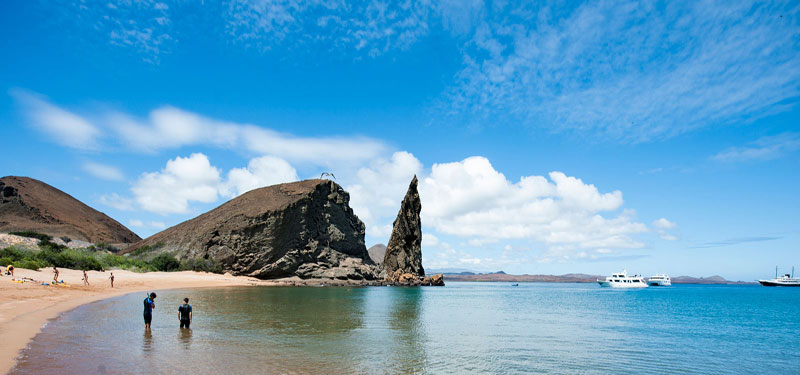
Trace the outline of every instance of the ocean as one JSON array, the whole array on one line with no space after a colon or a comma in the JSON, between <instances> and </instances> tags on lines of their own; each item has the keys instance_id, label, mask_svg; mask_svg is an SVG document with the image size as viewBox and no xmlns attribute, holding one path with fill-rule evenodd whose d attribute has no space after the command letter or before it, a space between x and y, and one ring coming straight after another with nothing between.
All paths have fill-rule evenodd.
<instances>
[{"instance_id":1,"label":"ocean","mask_svg":"<svg viewBox=\"0 0 800 375\"><path fill-rule=\"evenodd\" d=\"M158 292L151 333L143 332L141 292L84 305L47 324L21 356L11 374L413 374L784 374L800 374L800 288L769 288L756 285L680 285L639 290L606 289L594 284L520 283L516 288L509 283L450 283L445 287L245 287ZM184 297L189 297L195 316L190 330L180 330L176 310Z\"/></svg>"}]
</instances>

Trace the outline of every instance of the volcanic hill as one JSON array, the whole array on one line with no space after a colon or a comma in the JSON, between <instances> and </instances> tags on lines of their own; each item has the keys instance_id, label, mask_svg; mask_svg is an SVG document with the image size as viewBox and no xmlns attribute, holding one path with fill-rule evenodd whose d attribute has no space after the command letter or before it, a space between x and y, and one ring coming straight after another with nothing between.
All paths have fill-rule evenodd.
<instances>
[{"instance_id":1,"label":"volcanic hill","mask_svg":"<svg viewBox=\"0 0 800 375\"><path fill-rule=\"evenodd\" d=\"M96 243L132 243L142 239L117 221L77 200L71 196L41 181L27 177L7 176L0 179L0 232L33 231L47 234L56 237L66 236L72 239Z\"/></svg>"},{"instance_id":2,"label":"volcanic hill","mask_svg":"<svg viewBox=\"0 0 800 375\"><path fill-rule=\"evenodd\" d=\"M264 187L247 192L202 215L167 229L133 245L124 251L146 257L164 253L171 254L180 260L201 260L217 262L223 270L239 275L245 275L266 279L296 276L305 279L376 280L381 270L370 259L364 243L365 227L349 206L349 194L332 180L314 179Z\"/></svg>"}]
</instances>

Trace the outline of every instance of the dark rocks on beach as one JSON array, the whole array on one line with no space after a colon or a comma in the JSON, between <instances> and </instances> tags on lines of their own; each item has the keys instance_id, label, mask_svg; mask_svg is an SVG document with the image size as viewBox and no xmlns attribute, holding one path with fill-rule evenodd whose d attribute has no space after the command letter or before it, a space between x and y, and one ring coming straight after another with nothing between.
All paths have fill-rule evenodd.
<instances>
[{"instance_id":1,"label":"dark rocks on beach","mask_svg":"<svg viewBox=\"0 0 800 375\"><path fill-rule=\"evenodd\" d=\"M266 279L297 276L302 279L360 280L365 281L377 279L381 269L369 258L364 242L365 227L349 206L349 194L333 181L317 179L270 186L250 191L204 214L154 235L130 247L127 252L146 248L151 254L170 253L182 260L201 259L215 261L225 270L237 275L245 275Z\"/></svg>"}]
</instances>

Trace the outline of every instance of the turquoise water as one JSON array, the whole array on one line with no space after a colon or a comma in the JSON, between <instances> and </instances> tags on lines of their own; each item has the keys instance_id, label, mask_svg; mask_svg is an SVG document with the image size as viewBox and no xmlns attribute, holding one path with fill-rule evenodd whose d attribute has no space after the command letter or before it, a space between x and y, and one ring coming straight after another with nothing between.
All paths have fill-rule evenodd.
<instances>
[{"instance_id":1,"label":"turquoise water","mask_svg":"<svg viewBox=\"0 0 800 375\"><path fill-rule=\"evenodd\" d=\"M612 373L707 374L800 374L800 288L769 288L757 286L717 286L687 285L639 290L604 289L592 284L521 283L518 288L506 283L450 283L444 288L371 287L367 288L261 287L159 292L151 334L144 333L141 314L143 292L81 306L49 324L24 353L12 374L92 374L96 373L233 374L275 373L300 374L399 374L420 373L443 374L607 374ZM195 315L191 331L178 329L177 307L184 296L191 297Z\"/></svg>"}]
</instances>

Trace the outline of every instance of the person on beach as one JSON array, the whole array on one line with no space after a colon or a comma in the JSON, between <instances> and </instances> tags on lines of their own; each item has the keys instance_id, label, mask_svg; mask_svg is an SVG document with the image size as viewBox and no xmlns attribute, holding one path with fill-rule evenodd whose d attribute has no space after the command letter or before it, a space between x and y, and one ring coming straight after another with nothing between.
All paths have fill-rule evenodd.
<instances>
[{"instance_id":1,"label":"person on beach","mask_svg":"<svg viewBox=\"0 0 800 375\"><path fill-rule=\"evenodd\" d=\"M111 288L114 288L114 276L112 271L111 274L109 278L111 286Z\"/></svg>"},{"instance_id":2,"label":"person on beach","mask_svg":"<svg viewBox=\"0 0 800 375\"><path fill-rule=\"evenodd\" d=\"M10 264L7 267L6 275L10 274L12 277L13 279L14 275L14 266Z\"/></svg>"},{"instance_id":3,"label":"person on beach","mask_svg":"<svg viewBox=\"0 0 800 375\"><path fill-rule=\"evenodd\" d=\"M149 332L150 328L152 319L152 311L155 307L154 300L157 297L155 292L151 292L149 296L143 300L144 307L144 311L143 313L145 325L145 330Z\"/></svg>"},{"instance_id":4,"label":"person on beach","mask_svg":"<svg viewBox=\"0 0 800 375\"><path fill-rule=\"evenodd\" d=\"M83 270L83 280L86 286L89 286L87 271L85 270Z\"/></svg>"},{"instance_id":5,"label":"person on beach","mask_svg":"<svg viewBox=\"0 0 800 375\"><path fill-rule=\"evenodd\" d=\"M53 281L54 283L58 283L58 280L59 272L55 265L53 268L54 277Z\"/></svg>"},{"instance_id":6,"label":"person on beach","mask_svg":"<svg viewBox=\"0 0 800 375\"><path fill-rule=\"evenodd\" d=\"M178 307L178 316L180 323L180 328L185 328L189 329L191 324L192 316L192 306L188 303L190 298L186 297L188 298L184 298L184 303Z\"/></svg>"}]
</instances>

